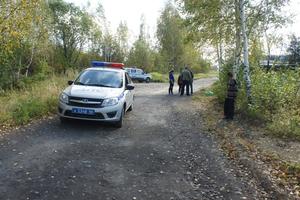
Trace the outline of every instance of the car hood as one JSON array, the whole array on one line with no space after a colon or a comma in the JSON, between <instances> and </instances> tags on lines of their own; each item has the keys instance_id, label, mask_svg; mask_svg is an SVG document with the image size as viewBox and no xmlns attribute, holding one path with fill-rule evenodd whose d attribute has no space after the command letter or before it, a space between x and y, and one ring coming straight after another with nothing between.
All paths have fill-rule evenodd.
<instances>
[{"instance_id":1,"label":"car hood","mask_svg":"<svg viewBox=\"0 0 300 200\"><path fill-rule=\"evenodd\" d=\"M102 87L88 86L72 85L67 88L63 91L69 96L77 97L90 98L98 98L103 99L117 97L122 93L123 89L124 88L114 88Z\"/></svg>"}]
</instances>

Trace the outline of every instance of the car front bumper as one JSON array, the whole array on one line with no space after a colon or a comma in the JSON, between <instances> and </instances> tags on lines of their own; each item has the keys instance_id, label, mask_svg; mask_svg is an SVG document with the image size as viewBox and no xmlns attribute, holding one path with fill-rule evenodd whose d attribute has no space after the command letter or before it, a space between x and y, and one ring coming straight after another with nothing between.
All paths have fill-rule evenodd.
<instances>
[{"instance_id":1,"label":"car front bumper","mask_svg":"<svg viewBox=\"0 0 300 200\"><path fill-rule=\"evenodd\" d=\"M59 102L58 111L58 115L61 117L75 119L86 120L97 121L101 121L114 122L120 120L121 115L122 113L123 105L120 101L117 105L100 108L79 107L68 105L62 102ZM83 114L73 113L72 110L73 108L86 109L95 111L93 115Z\"/></svg>"}]
</instances>

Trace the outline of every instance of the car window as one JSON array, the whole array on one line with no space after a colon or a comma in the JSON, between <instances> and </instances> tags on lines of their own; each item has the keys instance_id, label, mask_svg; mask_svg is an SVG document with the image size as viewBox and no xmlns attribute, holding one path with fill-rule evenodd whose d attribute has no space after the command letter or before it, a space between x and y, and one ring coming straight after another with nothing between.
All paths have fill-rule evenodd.
<instances>
[{"instance_id":1,"label":"car window","mask_svg":"<svg viewBox=\"0 0 300 200\"><path fill-rule=\"evenodd\" d=\"M128 76L126 72L125 77L125 85L128 85L129 83Z\"/></svg>"},{"instance_id":2,"label":"car window","mask_svg":"<svg viewBox=\"0 0 300 200\"><path fill-rule=\"evenodd\" d=\"M135 71L138 71L136 73L138 74L142 74L143 72L143 70L139 69Z\"/></svg>"},{"instance_id":3,"label":"car window","mask_svg":"<svg viewBox=\"0 0 300 200\"><path fill-rule=\"evenodd\" d=\"M132 84L132 81L129 75L126 73L126 86L128 84Z\"/></svg>"},{"instance_id":4,"label":"car window","mask_svg":"<svg viewBox=\"0 0 300 200\"><path fill-rule=\"evenodd\" d=\"M121 88L123 85L123 80L122 73L117 71L88 70L83 72L78 77L73 84L78 85L97 86L102 87Z\"/></svg>"},{"instance_id":5,"label":"car window","mask_svg":"<svg viewBox=\"0 0 300 200\"><path fill-rule=\"evenodd\" d=\"M131 73L131 69L129 68L125 68L125 69L127 73Z\"/></svg>"},{"instance_id":6,"label":"car window","mask_svg":"<svg viewBox=\"0 0 300 200\"><path fill-rule=\"evenodd\" d=\"M131 73L136 73L136 69L131 69Z\"/></svg>"}]
</instances>

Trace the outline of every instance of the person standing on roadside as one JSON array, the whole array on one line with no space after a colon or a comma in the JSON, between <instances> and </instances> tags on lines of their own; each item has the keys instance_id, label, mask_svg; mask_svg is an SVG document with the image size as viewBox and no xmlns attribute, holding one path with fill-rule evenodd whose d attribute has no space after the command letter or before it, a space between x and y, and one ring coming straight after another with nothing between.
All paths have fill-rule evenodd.
<instances>
[{"instance_id":1,"label":"person standing on roadside","mask_svg":"<svg viewBox=\"0 0 300 200\"><path fill-rule=\"evenodd\" d=\"M178 77L177 82L179 88L178 93L181 94L181 92L183 84L182 76L181 71Z\"/></svg>"},{"instance_id":2,"label":"person standing on roadside","mask_svg":"<svg viewBox=\"0 0 300 200\"><path fill-rule=\"evenodd\" d=\"M191 74L188 70L188 69L186 66L185 68L182 72L182 77L183 85L181 91L181 97L184 93L185 88L186 90L186 94L187 96L191 95L189 93L189 89L191 78L192 80Z\"/></svg>"},{"instance_id":3,"label":"person standing on roadside","mask_svg":"<svg viewBox=\"0 0 300 200\"><path fill-rule=\"evenodd\" d=\"M236 80L233 78L233 74L230 72L228 72L228 78L229 78L227 86L227 96L225 100L224 107L224 119L230 119L232 120L234 116L235 105L235 99L237 95L238 89Z\"/></svg>"},{"instance_id":4,"label":"person standing on roadside","mask_svg":"<svg viewBox=\"0 0 300 200\"><path fill-rule=\"evenodd\" d=\"M191 69L189 67L188 70L190 72L191 76L191 82L190 80L189 86L191 90L191 95L193 95L193 83L194 75Z\"/></svg>"},{"instance_id":5,"label":"person standing on roadside","mask_svg":"<svg viewBox=\"0 0 300 200\"><path fill-rule=\"evenodd\" d=\"M171 95L172 94L173 96L173 88L175 80L174 75L174 70L172 69L169 73L169 85L170 83L169 88L169 95Z\"/></svg>"}]
</instances>

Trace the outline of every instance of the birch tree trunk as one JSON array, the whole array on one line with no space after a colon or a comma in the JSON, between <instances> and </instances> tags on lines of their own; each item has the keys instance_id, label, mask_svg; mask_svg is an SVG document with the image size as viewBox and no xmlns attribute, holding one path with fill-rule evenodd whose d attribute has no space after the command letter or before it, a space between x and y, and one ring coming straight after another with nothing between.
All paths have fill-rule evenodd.
<instances>
[{"instance_id":1,"label":"birch tree trunk","mask_svg":"<svg viewBox=\"0 0 300 200\"><path fill-rule=\"evenodd\" d=\"M223 70L223 55L222 57L223 51L222 44L220 43L216 45L217 55L219 68L219 72L222 72Z\"/></svg>"},{"instance_id":2,"label":"birch tree trunk","mask_svg":"<svg viewBox=\"0 0 300 200\"><path fill-rule=\"evenodd\" d=\"M29 69L33 61L34 51L35 46L33 45L31 52L31 55L30 60L27 66L26 67L26 71L25 76L28 77Z\"/></svg>"},{"instance_id":3,"label":"birch tree trunk","mask_svg":"<svg viewBox=\"0 0 300 200\"><path fill-rule=\"evenodd\" d=\"M243 57L244 61L243 66L244 64L244 78L246 85L246 93L248 100L249 103L251 103L251 80L250 75L249 56L249 52L248 47L249 47L248 43L248 39L246 27L245 7L245 0L241 0L239 1L240 5L240 14L241 26L243 38Z\"/></svg>"},{"instance_id":4,"label":"birch tree trunk","mask_svg":"<svg viewBox=\"0 0 300 200\"><path fill-rule=\"evenodd\" d=\"M241 48L241 34L240 11L239 0L235 0L235 30L236 34L235 39L235 48L234 55L235 59L234 62L233 71L234 79L238 80L238 76L240 64Z\"/></svg>"}]
</instances>

